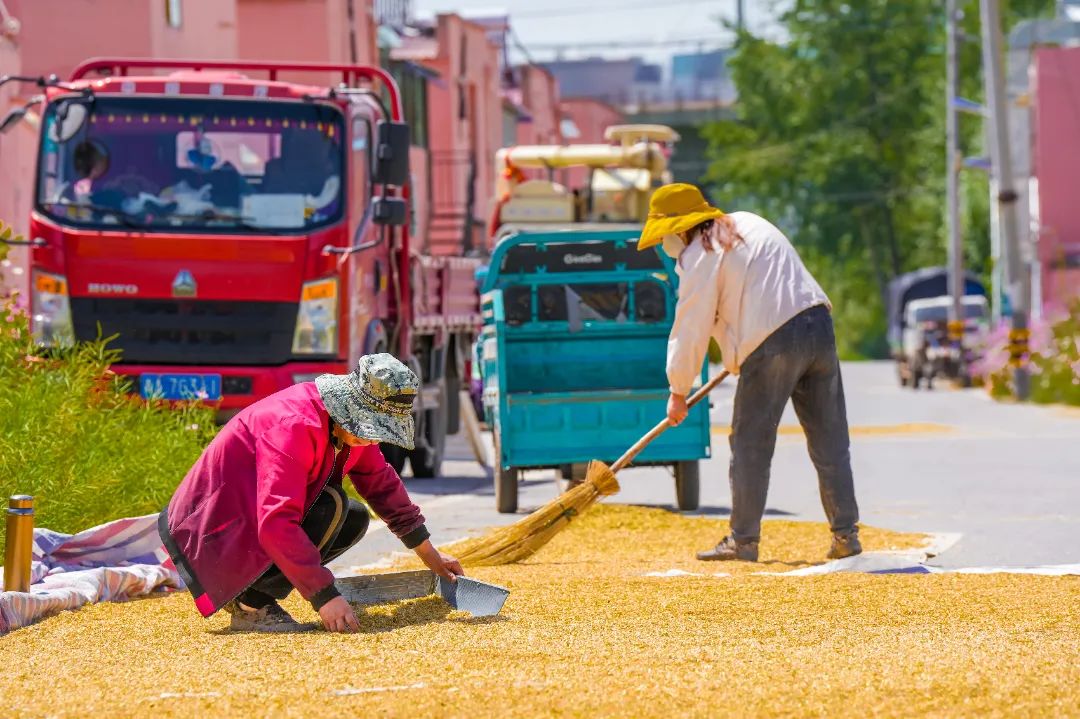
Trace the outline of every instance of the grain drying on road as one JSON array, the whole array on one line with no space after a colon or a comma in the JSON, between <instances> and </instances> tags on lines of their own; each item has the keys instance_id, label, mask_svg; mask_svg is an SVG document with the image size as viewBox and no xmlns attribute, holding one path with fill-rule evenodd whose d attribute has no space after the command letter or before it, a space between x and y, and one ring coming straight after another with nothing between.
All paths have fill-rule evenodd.
<instances>
[{"instance_id":1,"label":"grain drying on road","mask_svg":"<svg viewBox=\"0 0 1080 719\"><path fill-rule=\"evenodd\" d=\"M828 530L820 524L774 521L764 524L761 565L698 563L692 553L720 539L727 522L645 508L601 505L572 525L525 564L475 569L475 576L513 590L501 616L480 621L453 612L439 599L429 598L362 610L362 634L235 635L223 631L228 618L201 619L185 594L66 612L0 640L5 661L0 687L4 716L451 716L534 715L689 716L926 715L1066 715L1080 707L1080 579L1011 575L891 575L835 574L812 577L753 576L756 571L782 571L822 560L828 545ZM866 550L919 547L925 537L864 528ZM285 604L300 620L314 620L316 613L294 594ZM706 576L644 577L675 568Z\"/></svg>"}]
</instances>

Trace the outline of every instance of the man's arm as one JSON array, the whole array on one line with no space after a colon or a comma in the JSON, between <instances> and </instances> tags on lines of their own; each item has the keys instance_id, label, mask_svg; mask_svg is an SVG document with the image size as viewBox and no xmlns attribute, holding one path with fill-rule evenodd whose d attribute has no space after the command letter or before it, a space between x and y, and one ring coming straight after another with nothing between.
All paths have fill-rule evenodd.
<instances>
[{"instance_id":1,"label":"man's arm","mask_svg":"<svg viewBox=\"0 0 1080 719\"><path fill-rule=\"evenodd\" d=\"M718 274L722 253L705 250L700 243L694 243L683 252L679 261L679 275L680 281L674 321L669 337L667 356L667 374L672 396L684 399L701 373L713 328L715 324L720 291Z\"/></svg>"}]
</instances>

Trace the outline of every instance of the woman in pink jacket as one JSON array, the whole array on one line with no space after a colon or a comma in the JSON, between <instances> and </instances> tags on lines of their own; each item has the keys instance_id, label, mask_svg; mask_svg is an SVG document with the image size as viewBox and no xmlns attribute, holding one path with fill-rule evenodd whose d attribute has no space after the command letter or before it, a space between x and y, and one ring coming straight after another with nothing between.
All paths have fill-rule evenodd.
<instances>
[{"instance_id":1,"label":"woman in pink jacket","mask_svg":"<svg viewBox=\"0 0 1080 719\"><path fill-rule=\"evenodd\" d=\"M160 536L204 617L224 607L231 615L231 629L254 631L295 631L303 629L277 602L295 589L318 611L325 627L332 631L356 631L359 627L354 612L335 587L333 574L324 566L360 540L368 528L368 509L346 496L341 483L345 475L392 532L434 572L449 581L463 573L458 561L434 549L419 508L412 503L398 474L386 462L377 444L384 441L412 449L414 432L411 408L419 387L416 375L388 353L362 357L355 371L347 375L322 375L313 382L300 383L248 406L225 425L185 477L159 520Z\"/></svg>"},{"instance_id":2,"label":"woman in pink jacket","mask_svg":"<svg viewBox=\"0 0 1080 719\"><path fill-rule=\"evenodd\" d=\"M821 499L833 534L829 558L840 558L860 553L858 510L854 494L845 403L829 300L782 232L768 221L747 211L727 214L709 205L697 187L685 183L660 187L652 197L649 216L638 244L639 250L662 243L664 251L677 260L678 301L668 345L667 372L670 388L668 418L676 426L688 416L686 397L701 374L710 339L718 342L726 370L739 377L735 398L730 440L731 532L712 549L697 554L700 560L756 560L778 426L787 402L791 400L806 435L810 456L817 470Z\"/></svg>"}]
</instances>

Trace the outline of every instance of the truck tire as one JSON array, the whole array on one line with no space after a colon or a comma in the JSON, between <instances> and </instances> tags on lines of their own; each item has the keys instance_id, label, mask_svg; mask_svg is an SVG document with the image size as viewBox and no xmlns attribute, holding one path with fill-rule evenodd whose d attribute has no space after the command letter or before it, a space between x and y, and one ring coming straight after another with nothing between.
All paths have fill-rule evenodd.
<instances>
[{"instance_id":1,"label":"truck tire","mask_svg":"<svg viewBox=\"0 0 1080 719\"><path fill-rule=\"evenodd\" d=\"M461 428L461 402L460 398L461 384L461 378L449 375L445 379L446 391L447 418L445 435L454 435L459 433Z\"/></svg>"},{"instance_id":2,"label":"truck tire","mask_svg":"<svg viewBox=\"0 0 1080 719\"><path fill-rule=\"evenodd\" d=\"M677 504L679 511L693 511L699 509L700 485L700 474L699 461L684 461L676 463L674 468Z\"/></svg>"},{"instance_id":3,"label":"truck tire","mask_svg":"<svg viewBox=\"0 0 1080 719\"><path fill-rule=\"evenodd\" d=\"M381 443L380 448L386 461L400 476L403 470L407 456L407 450L397 445L385 443Z\"/></svg>"},{"instance_id":4,"label":"truck tire","mask_svg":"<svg viewBox=\"0 0 1080 719\"><path fill-rule=\"evenodd\" d=\"M520 470L515 467L503 468L501 458L501 450L497 435L495 441L495 454L493 468L496 508L499 513L510 514L516 513L518 508L518 486L520 474Z\"/></svg>"},{"instance_id":5,"label":"truck tire","mask_svg":"<svg viewBox=\"0 0 1080 719\"><path fill-rule=\"evenodd\" d=\"M586 463L562 464L556 471L556 478L557 484L560 494L565 492L582 483L586 478L588 466Z\"/></svg>"},{"instance_id":6,"label":"truck tire","mask_svg":"<svg viewBox=\"0 0 1080 719\"><path fill-rule=\"evenodd\" d=\"M424 438L427 446L418 446L413 450L409 451L409 458L413 476L417 478L433 478L438 476L441 469L445 447L448 403L445 377L439 384L438 400L439 404L434 408L424 410Z\"/></svg>"}]
</instances>

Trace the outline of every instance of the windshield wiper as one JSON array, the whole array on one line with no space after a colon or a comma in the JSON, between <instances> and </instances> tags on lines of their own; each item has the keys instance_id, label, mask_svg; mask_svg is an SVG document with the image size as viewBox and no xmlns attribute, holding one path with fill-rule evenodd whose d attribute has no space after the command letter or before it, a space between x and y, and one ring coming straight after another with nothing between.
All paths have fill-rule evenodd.
<instances>
[{"instance_id":1,"label":"windshield wiper","mask_svg":"<svg viewBox=\"0 0 1080 719\"><path fill-rule=\"evenodd\" d=\"M95 212L107 214L119 219L126 226L132 228L141 228L146 226L143 223L139 222L136 217L117 208L89 203L84 203L65 201L44 202L44 204L55 207L76 208L89 210Z\"/></svg>"}]
</instances>

